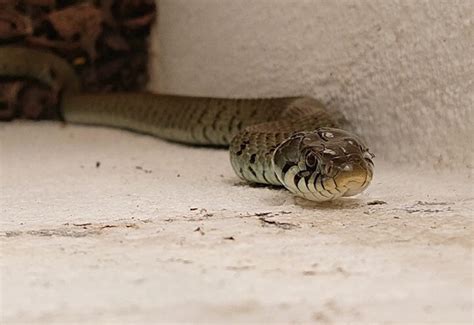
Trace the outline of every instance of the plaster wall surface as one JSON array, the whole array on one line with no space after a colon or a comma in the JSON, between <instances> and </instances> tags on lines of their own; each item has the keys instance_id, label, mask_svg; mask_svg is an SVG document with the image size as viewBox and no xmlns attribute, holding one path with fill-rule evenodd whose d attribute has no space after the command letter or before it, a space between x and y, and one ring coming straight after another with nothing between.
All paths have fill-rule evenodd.
<instances>
[{"instance_id":1,"label":"plaster wall surface","mask_svg":"<svg viewBox=\"0 0 474 325\"><path fill-rule=\"evenodd\" d=\"M409 168L403 173L389 165L379 164L377 177L367 191L357 197L326 204L318 204L297 199L284 189L253 187L239 180L232 170L225 150L181 146L150 137L111 129L52 123L0 123L0 276L0 324L103 324L202 323L315 323L320 324L359 323L473 324L472 214L473 208L472 190L462 176L446 172L430 173Z\"/></svg>"},{"instance_id":2,"label":"plaster wall surface","mask_svg":"<svg viewBox=\"0 0 474 325\"><path fill-rule=\"evenodd\" d=\"M241 97L278 96L307 94L322 100L329 109L341 112L351 124L350 128L366 139L378 157L397 163L406 163L427 167L472 168L472 113L474 94L474 25L474 2L465 0L445 1L406 1L346 0L342 1L304 0L277 1L273 0L159 0L159 18L151 39L152 63L150 89L158 92L202 96Z\"/></svg>"}]
</instances>

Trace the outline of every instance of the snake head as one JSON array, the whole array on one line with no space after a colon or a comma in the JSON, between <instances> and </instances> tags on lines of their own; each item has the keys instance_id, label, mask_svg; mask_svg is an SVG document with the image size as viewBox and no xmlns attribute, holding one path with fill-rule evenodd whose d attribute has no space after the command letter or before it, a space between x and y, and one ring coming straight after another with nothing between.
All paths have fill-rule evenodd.
<instances>
[{"instance_id":1,"label":"snake head","mask_svg":"<svg viewBox=\"0 0 474 325\"><path fill-rule=\"evenodd\" d=\"M344 196L351 196L361 193L369 184L373 176L373 155L358 137L346 131L333 128L319 128L314 131L308 132L299 132L294 134L280 144L275 150L273 156L273 166L278 179L287 189L297 195L313 201L328 201Z\"/></svg>"}]
</instances>

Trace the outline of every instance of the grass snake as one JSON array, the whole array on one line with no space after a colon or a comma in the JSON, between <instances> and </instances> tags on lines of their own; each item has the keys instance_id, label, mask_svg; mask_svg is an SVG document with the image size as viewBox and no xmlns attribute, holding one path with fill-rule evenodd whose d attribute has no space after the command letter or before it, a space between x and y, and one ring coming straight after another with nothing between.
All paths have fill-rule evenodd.
<instances>
[{"instance_id":1,"label":"grass snake","mask_svg":"<svg viewBox=\"0 0 474 325\"><path fill-rule=\"evenodd\" d=\"M229 147L231 165L239 177L250 182L284 186L295 195L314 201L325 201L358 194L367 188L373 177L373 156L359 137L337 127L335 121L317 100L307 97L264 98L260 99L231 99L177 96L142 93L87 94L80 91L80 81L67 61L49 52L19 47L5 46L0 48L0 76L12 78L32 78L52 88L60 89L62 94L60 107L61 115L66 122L116 127L148 134L172 141L190 144L225 146Z\"/></svg>"}]
</instances>

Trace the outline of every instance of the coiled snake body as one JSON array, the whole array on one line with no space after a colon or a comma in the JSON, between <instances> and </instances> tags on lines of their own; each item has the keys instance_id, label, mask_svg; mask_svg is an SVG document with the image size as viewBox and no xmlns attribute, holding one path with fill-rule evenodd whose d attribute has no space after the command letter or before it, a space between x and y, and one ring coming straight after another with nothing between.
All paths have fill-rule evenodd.
<instances>
[{"instance_id":1,"label":"coiled snake body","mask_svg":"<svg viewBox=\"0 0 474 325\"><path fill-rule=\"evenodd\" d=\"M62 90L61 113L66 122L101 125L122 128L153 135L169 140L191 144L229 146L231 164L237 175L247 181L275 185L282 185L298 196L315 201L325 201L360 193L369 185L373 174L373 156L358 137L346 131L337 128L333 120L318 101L308 97L297 97L254 99L226 99L174 96L143 93L80 94L80 84L73 69L66 61L51 53L18 47L0 47L0 76L33 78L45 84Z\"/></svg>"}]
</instances>

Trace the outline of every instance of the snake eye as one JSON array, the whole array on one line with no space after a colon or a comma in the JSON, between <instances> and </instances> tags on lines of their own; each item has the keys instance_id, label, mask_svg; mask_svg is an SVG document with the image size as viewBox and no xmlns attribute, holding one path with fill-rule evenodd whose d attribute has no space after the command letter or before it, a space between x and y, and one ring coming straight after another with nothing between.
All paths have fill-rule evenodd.
<instances>
[{"instance_id":1,"label":"snake eye","mask_svg":"<svg viewBox=\"0 0 474 325\"><path fill-rule=\"evenodd\" d=\"M317 162L317 158L315 154L311 151L306 154L305 162L308 167L315 167Z\"/></svg>"}]
</instances>

